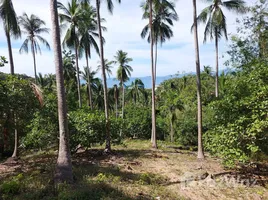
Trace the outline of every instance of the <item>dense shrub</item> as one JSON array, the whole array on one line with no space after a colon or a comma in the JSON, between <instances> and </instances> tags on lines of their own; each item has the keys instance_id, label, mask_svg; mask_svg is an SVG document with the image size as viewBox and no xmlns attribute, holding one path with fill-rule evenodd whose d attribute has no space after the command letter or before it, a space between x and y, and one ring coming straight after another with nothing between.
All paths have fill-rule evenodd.
<instances>
[{"instance_id":1,"label":"dense shrub","mask_svg":"<svg viewBox=\"0 0 268 200\"><path fill-rule=\"evenodd\" d=\"M246 73L242 71L237 76L235 82L231 80L229 81L228 88L223 98L210 104L209 106L214 109L215 114L214 121L215 126L205 134L205 145L206 149L217 155L222 156L227 164L232 165L236 161L240 161L244 162L251 158L256 157L256 154L262 153L267 154L268 150L267 144L268 140L268 121L267 117L268 103L268 89L267 85L268 81L267 77L268 73L268 70L266 65L256 63L256 67L251 71Z\"/></svg>"},{"instance_id":2,"label":"dense shrub","mask_svg":"<svg viewBox=\"0 0 268 200\"><path fill-rule=\"evenodd\" d=\"M151 118L151 109L147 107L138 107L131 104L125 108L125 114L124 125L125 123L124 130L124 135L127 137L131 137L143 139L149 139L151 136L151 125L152 127Z\"/></svg>"},{"instance_id":3,"label":"dense shrub","mask_svg":"<svg viewBox=\"0 0 268 200\"><path fill-rule=\"evenodd\" d=\"M80 145L86 148L91 147L91 145L96 143L103 144L105 141L106 134L105 133L105 117L103 112L96 111L92 112L87 109L81 109L76 111L70 112L69 117L70 140L72 150L75 150L78 145ZM120 142L120 132L122 129L122 120L111 117L110 120L110 126L111 142Z\"/></svg>"},{"instance_id":4,"label":"dense shrub","mask_svg":"<svg viewBox=\"0 0 268 200\"><path fill-rule=\"evenodd\" d=\"M26 148L40 148L47 147L52 144L57 144L58 140L57 141L58 133L58 126L57 105L57 98L55 93L44 93L45 97L44 102L44 106L38 111L34 113L34 116L32 120L28 126L27 125L28 132L26 136L22 138L22 145Z\"/></svg>"}]
</instances>

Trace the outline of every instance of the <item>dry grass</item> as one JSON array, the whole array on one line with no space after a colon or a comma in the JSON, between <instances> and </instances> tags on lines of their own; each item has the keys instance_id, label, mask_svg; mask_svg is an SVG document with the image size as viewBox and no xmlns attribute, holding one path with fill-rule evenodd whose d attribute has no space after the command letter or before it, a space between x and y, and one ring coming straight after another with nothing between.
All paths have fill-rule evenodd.
<instances>
[{"instance_id":1,"label":"dry grass","mask_svg":"<svg viewBox=\"0 0 268 200\"><path fill-rule=\"evenodd\" d=\"M75 185L69 186L64 184L56 188L53 186L53 172L56 159L56 152L52 151L45 153L36 153L23 157L18 164L12 167L4 168L0 164L0 199L79 199L102 200L100 199L131 200L143 199L141 200L158 199L165 200L188 199L208 200L215 199L268 199L268 190L266 185L245 185L237 182L242 179L249 180L250 177L253 184L253 177L244 176L234 173L212 179L211 174L226 172L218 159L207 157L205 161L197 161L195 152L189 151L177 150L171 147L172 145L163 142L159 143L159 150L150 149L150 141L130 140L124 142L124 144L113 147L114 151L114 155L104 156L100 147L78 153L73 156L73 165L75 180ZM210 175L203 180L198 180L198 177L206 172ZM182 180L193 180L187 182ZM258 180L258 184L263 183ZM264 179L268 177L260 177Z\"/></svg>"}]
</instances>

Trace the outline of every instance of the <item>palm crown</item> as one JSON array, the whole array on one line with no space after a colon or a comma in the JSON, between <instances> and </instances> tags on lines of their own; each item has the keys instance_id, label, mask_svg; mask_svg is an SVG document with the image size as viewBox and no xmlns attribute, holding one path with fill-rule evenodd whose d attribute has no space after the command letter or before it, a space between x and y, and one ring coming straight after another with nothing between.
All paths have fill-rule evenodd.
<instances>
[{"instance_id":1,"label":"palm crown","mask_svg":"<svg viewBox=\"0 0 268 200\"><path fill-rule=\"evenodd\" d=\"M11 0L3 0L1 5L0 6L0 18L2 19L4 26L5 30L12 34L15 38L20 37L21 33L20 28L18 24L18 21L17 16L14 9L13 4Z\"/></svg>"},{"instance_id":2,"label":"palm crown","mask_svg":"<svg viewBox=\"0 0 268 200\"><path fill-rule=\"evenodd\" d=\"M160 44L162 44L167 40L165 39L169 39L174 36L173 35L173 30L172 32L171 26L173 26L173 21L177 21L178 20L178 16L174 8L175 7L174 3L166 3L168 2L159 3L159 2L154 4L153 11L153 18L152 25L154 36L154 42L156 43L160 42ZM148 35L148 42L150 42L149 24L147 24L143 29L141 33L141 37L144 38ZM144 11L143 18L143 19L147 19L149 18L149 14L147 6L148 5L144 3L141 5Z\"/></svg>"},{"instance_id":3,"label":"palm crown","mask_svg":"<svg viewBox=\"0 0 268 200\"><path fill-rule=\"evenodd\" d=\"M22 45L19 51L21 53L25 52L28 53L30 45L32 53L33 54L34 66L34 71L36 82L37 80L36 64L35 55L39 52L41 55L41 49L39 43L40 42L46 46L46 48L50 50L50 46L46 39L41 36L41 34L45 33L49 33L49 29L45 27L46 23L38 17L37 16L32 14L30 17L25 13L23 13L23 15L19 17L19 23L22 29L22 33L26 34L27 36Z\"/></svg>"},{"instance_id":4,"label":"palm crown","mask_svg":"<svg viewBox=\"0 0 268 200\"><path fill-rule=\"evenodd\" d=\"M23 15L19 17L19 23L22 28L22 33L27 34L27 36L22 45L19 51L20 51L20 53L24 52L28 53L29 48L29 44L33 43L34 51L36 53L40 52L39 53L41 54L41 49L39 44L38 41L45 45L47 49L50 49L50 46L46 39L41 36L40 34L45 33L49 33L49 29L41 26L45 26L46 24L45 22L35 15L32 14L30 17L25 13L23 13Z\"/></svg>"},{"instance_id":5,"label":"palm crown","mask_svg":"<svg viewBox=\"0 0 268 200\"><path fill-rule=\"evenodd\" d=\"M120 82L121 85L128 80L129 80L129 76L130 76L132 71L133 71L132 67L129 65L127 64L132 61L132 58L128 58L128 53L125 52L121 50L120 50L116 53L115 60L116 58L116 63L120 65L119 66L117 72L117 78Z\"/></svg>"},{"instance_id":6,"label":"palm crown","mask_svg":"<svg viewBox=\"0 0 268 200\"><path fill-rule=\"evenodd\" d=\"M226 18L224 14L222 9L223 7L230 11L233 11L237 13L244 13L245 11L245 6L244 8L245 2L242 0L232 0L228 1L216 0L206 0L206 2L211 3L213 3L207 7L203 9L197 18L197 22L198 24L202 23L206 23L204 34L204 42L208 41L207 40L207 37L211 37L209 38L212 39L217 35L218 39L220 39L223 35L227 39L228 39L227 30Z\"/></svg>"}]
</instances>

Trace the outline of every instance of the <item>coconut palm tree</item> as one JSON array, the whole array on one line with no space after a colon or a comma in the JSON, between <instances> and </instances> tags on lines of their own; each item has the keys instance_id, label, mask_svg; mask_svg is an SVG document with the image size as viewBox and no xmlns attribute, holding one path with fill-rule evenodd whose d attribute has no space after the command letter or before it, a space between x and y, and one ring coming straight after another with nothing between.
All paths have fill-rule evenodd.
<instances>
[{"instance_id":1,"label":"coconut palm tree","mask_svg":"<svg viewBox=\"0 0 268 200\"><path fill-rule=\"evenodd\" d=\"M97 73L97 71L93 71L92 69L88 67L84 67L84 71L82 73L82 77L85 81L86 79L87 85L88 99L90 108L92 109L90 110L93 110L93 106L92 91L92 86L96 85L96 81L98 81L98 78L94 77Z\"/></svg>"},{"instance_id":2,"label":"coconut palm tree","mask_svg":"<svg viewBox=\"0 0 268 200\"><path fill-rule=\"evenodd\" d=\"M25 52L28 53L30 46L32 54L34 63L34 69L35 79L36 83L37 81L36 58L37 57L35 57L38 52L41 54L41 49L39 43L39 42L45 45L47 49L51 50L50 49L50 46L46 39L41 36L41 34L45 33L49 33L49 29L45 27L42 27L46 25L45 21L41 20L38 16L32 14L30 17L25 13L23 13L23 15L19 17L19 24L21 27L23 33L28 35L27 36L22 45L19 51L21 53Z\"/></svg>"},{"instance_id":3,"label":"coconut palm tree","mask_svg":"<svg viewBox=\"0 0 268 200\"><path fill-rule=\"evenodd\" d=\"M155 73L154 77L156 80L156 74L157 56L158 44L162 45L164 43L172 37L173 37L173 30L172 32L173 21L178 21L178 16L175 10L175 4L171 2L172 3L167 3L166 1L160 2L154 1L153 8L153 25L155 52L155 65L154 69ZM150 43L149 23L143 29L141 33L141 37L143 38L147 37L147 41ZM144 3L143 5L141 5L144 10L143 19L148 19L149 15L147 7Z\"/></svg>"},{"instance_id":4,"label":"coconut palm tree","mask_svg":"<svg viewBox=\"0 0 268 200\"><path fill-rule=\"evenodd\" d=\"M145 98L145 89L144 84L141 79L137 79L139 78L136 79L132 82L130 86L126 87L129 89L129 95L132 99L134 102L134 104L136 104L138 99L139 101L142 94Z\"/></svg>"},{"instance_id":5,"label":"coconut palm tree","mask_svg":"<svg viewBox=\"0 0 268 200\"><path fill-rule=\"evenodd\" d=\"M99 35L99 39L100 45L99 44L100 50L100 56L103 82L104 90L104 99L105 109L106 127L106 143L105 152L110 152L111 150L110 139L110 135L109 116L109 109L108 107L109 103L108 96L108 92L106 76L105 67L104 52L102 36L101 19L100 8L100 4L101 0L95 0L96 2L97 18ZM113 0L105 0L107 4L108 11L112 14L114 5L113 4ZM118 3L121 3L121 0L117 0Z\"/></svg>"},{"instance_id":6,"label":"coconut palm tree","mask_svg":"<svg viewBox=\"0 0 268 200\"><path fill-rule=\"evenodd\" d=\"M196 74L197 92L197 98L198 116L198 158L200 159L204 159L203 145L202 138L202 110L201 91L201 85L200 70L200 66L199 47L198 37L197 16L197 11L196 0L193 0L193 25L192 29L194 34L195 54L196 66Z\"/></svg>"},{"instance_id":7,"label":"coconut palm tree","mask_svg":"<svg viewBox=\"0 0 268 200\"><path fill-rule=\"evenodd\" d=\"M228 10L233 11L239 14L244 13L245 11L245 2L242 0L230 0L226 1L218 0L206 0L207 3L213 3L207 7L203 9L197 18L197 24L202 23L206 24L204 34L204 44L209 36L211 40L215 38L216 60L216 73L215 78L216 76L215 87L215 96L217 97L219 96L218 85L218 66L219 68L218 57L219 57L218 52L219 47L218 46L218 41L222 38L220 37L225 36L226 40L228 40L227 31L227 27L226 18L223 12L223 8L226 8Z\"/></svg>"},{"instance_id":8,"label":"coconut palm tree","mask_svg":"<svg viewBox=\"0 0 268 200\"><path fill-rule=\"evenodd\" d=\"M116 62L119 66L118 65L117 75L116 77L119 82L119 83L122 88L122 118L124 118L124 110L125 98L125 94L124 83L129 80L130 75L131 77L131 73L133 70L132 68L128 63L132 61L133 59L128 57L128 53L121 50L118 50L115 57Z\"/></svg>"},{"instance_id":9,"label":"coconut palm tree","mask_svg":"<svg viewBox=\"0 0 268 200\"><path fill-rule=\"evenodd\" d=\"M155 71L154 66L155 68L154 61L154 36L155 36L153 32L154 32L153 27L153 5L157 7L158 6L162 3L163 3L168 7L176 12L173 5L167 0L144 0L146 1L142 3L141 7L142 7L144 11L148 11L148 14L149 24L148 24L150 32L150 38L153 38L150 43L151 53L151 64L152 84L152 134L151 138L152 146L153 148L157 148L156 135L156 120L155 101Z\"/></svg>"},{"instance_id":10,"label":"coconut palm tree","mask_svg":"<svg viewBox=\"0 0 268 200\"><path fill-rule=\"evenodd\" d=\"M112 70L110 70L114 67L112 66L117 62L113 61L109 61L108 59L104 59L104 65L107 76L105 77L107 77L108 75L109 79L112 74ZM100 63L97 67L98 72L100 70L102 70L101 62L98 63Z\"/></svg>"},{"instance_id":11,"label":"coconut palm tree","mask_svg":"<svg viewBox=\"0 0 268 200\"><path fill-rule=\"evenodd\" d=\"M154 43L153 45L154 40L152 39L150 44L151 50L151 67L152 85L152 134L151 138L152 146L153 148L157 148L156 131L156 118L155 101L155 81L154 74L155 76L154 67L154 60L153 49ZM149 22L150 34L150 38L152 38L154 37L153 28L153 0L149 0Z\"/></svg>"},{"instance_id":12,"label":"coconut palm tree","mask_svg":"<svg viewBox=\"0 0 268 200\"><path fill-rule=\"evenodd\" d=\"M79 62L78 64L79 57L79 53L81 56L81 52L79 52L79 27L85 27L85 24L90 23L87 20L88 17L82 5L79 0L71 0L71 2L68 2L67 6L64 6L62 3L58 2L58 9L63 12L58 14L60 19L61 25L63 28L68 27L65 36L64 35L63 45L75 50L76 66L77 75L76 73L77 82L77 89L78 95L79 107L82 107L81 91L80 86Z\"/></svg>"},{"instance_id":13,"label":"coconut palm tree","mask_svg":"<svg viewBox=\"0 0 268 200\"><path fill-rule=\"evenodd\" d=\"M68 123L67 118L67 114L66 101L64 85L63 69L62 56L60 38L60 32L58 19L57 4L57 0L50 0L50 5L52 24L52 31L54 50L55 62L56 76L57 88L58 106L59 128L59 147L57 163L56 168L55 179L57 183L69 182L73 182L72 166L71 161L71 157L69 145Z\"/></svg>"},{"instance_id":14,"label":"coconut palm tree","mask_svg":"<svg viewBox=\"0 0 268 200\"><path fill-rule=\"evenodd\" d=\"M19 26L17 16L13 6L12 0L2 0L0 6L0 19L2 19L5 32L8 46L9 57L10 67L10 72L13 76L14 72L14 65L12 49L11 41L11 37L12 35L15 39L20 37L21 35L20 27Z\"/></svg>"},{"instance_id":15,"label":"coconut palm tree","mask_svg":"<svg viewBox=\"0 0 268 200\"><path fill-rule=\"evenodd\" d=\"M85 15L84 23L80 23L79 31L80 35L79 44L79 48L84 51L84 53L86 60L86 67L89 68L89 58L91 58L91 50L92 46L97 54L98 55L100 55L99 48L97 43L95 39L100 37L97 31L98 30L96 13L96 9L92 7L89 3L85 2L81 2L83 3L83 9L86 14ZM102 30L104 31L108 30L106 28L102 26ZM104 37L103 39L103 43L105 43ZM103 18L102 21L106 21Z\"/></svg>"}]
</instances>

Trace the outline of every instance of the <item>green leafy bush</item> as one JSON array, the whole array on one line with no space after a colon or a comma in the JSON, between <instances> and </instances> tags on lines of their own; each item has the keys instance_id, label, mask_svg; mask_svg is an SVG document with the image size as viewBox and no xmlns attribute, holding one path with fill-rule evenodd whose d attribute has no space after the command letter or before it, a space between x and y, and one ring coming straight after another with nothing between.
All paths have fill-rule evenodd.
<instances>
[{"instance_id":1,"label":"green leafy bush","mask_svg":"<svg viewBox=\"0 0 268 200\"><path fill-rule=\"evenodd\" d=\"M14 180L10 180L12 181L4 182L1 186L1 192L4 194L18 194L20 189L20 186L18 182Z\"/></svg>"},{"instance_id":2,"label":"green leafy bush","mask_svg":"<svg viewBox=\"0 0 268 200\"><path fill-rule=\"evenodd\" d=\"M58 131L58 126L57 105L57 98L55 93L43 93L45 94L44 105L40 110L34 113L34 116L31 122L27 127L28 128L28 132L26 136L22 138L22 145L26 148L39 148L48 147L49 145L57 143Z\"/></svg>"},{"instance_id":3,"label":"green leafy bush","mask_svg":"<svg viewBox=\"0 0 268 200\"><path fill-rule=\"evenodd\" d=\"M223 98L210 104L209 106L214 109L215 115L215 126L205 134L205 148L211 152L224 158L226 164L232 165L237 161L244 162L251 158L255 158L257 154L261 153L268 154L268 149L267 145L268 139L268 120L267 116L268 104L268 88L267 86L268 82L267 77L268 73L267 66L260 63L255 63L256 67L249 72L240 72L236 78L236 81L230 80L228 87L229 89Z\"/></svg>"},{"instance_id":4,"label":"green leafy bush","mask_svg":"<svg viewBox=\"0 0 268 200\"><path fill-rule=\"evenodd\" d=\"M151 120L151 109L147 107L138 107L131 104L125 107L124 134L127 137L131 137L143 139L149 139L151 136L151 125L152 127Z\"/></svg>"},{"instance_id":5,"label":"green leafy bush","mask_svg":"<svg viewBox=\"0 0 268 200\"><path fill-rule=\"evenodd\" d=\"M79 145L83 146L83 147L87 148L91 147L92 144L99 143L101 144L105 142L106 133L105 128L105 118L104 113L97 111L92 112L87 109L81 109L77 111L70 112L69 117L70 140L71 145L71 149L74 150ZM120 142L120 131L122 128L122 120L120 119L110 118L110 126L111 142Z\"/></svg>"},{"instance_id":6,"label":"green leafy bush","mask_svg":"<svg viewBox=\"0 0 268 200\"><path fill-rule=\"evenodd\" d=\"M1 193L5 195L6 194L10 194L14 195L19 193L21 186L20 188L21 183L20 182L23 177L23 176L24 175L20 174L14 177L9 181L5 181L0 187L0 189Z\"/></svg>"}]
</instances>

